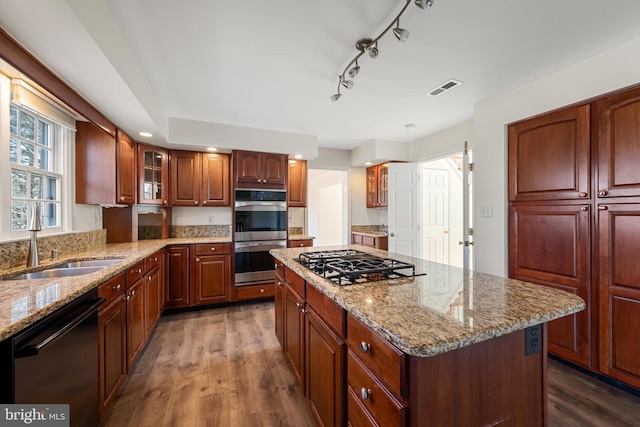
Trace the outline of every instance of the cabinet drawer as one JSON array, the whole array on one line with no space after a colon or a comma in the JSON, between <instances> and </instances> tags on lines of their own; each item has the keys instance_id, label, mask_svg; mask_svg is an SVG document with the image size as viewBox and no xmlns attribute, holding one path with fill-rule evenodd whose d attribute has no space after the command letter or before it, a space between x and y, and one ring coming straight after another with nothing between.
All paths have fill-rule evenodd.
<instances>
[{"instance_id":1,"label":"cabinet drawer","mask_svg":"<svg viewBox=\"0 0 640 427\"><path fill-rule=\"evenodd\" d=\"M105 307L111 302L124 292L126 283L125 282L126 277L124 272L110 279L98 286L98 296L106 299L102 304L102 307Z\"/></svg>"},{"instance_id":2,"label":"cabinet drawer","mask_svg":"<svg viewBox=\"0 0 640 427\"><path fill-rule=\"evenodd\" d=\"M347 394L348 420L348 426L355 427L379 427L378 423L374 420L365 407L360 403L360 399L352 389L348 387Z\"/></svg>"},{"instance_id":3,"label":"cabinet drawer","mask_svg":"<svg viewBox=\"0 0 640 427\"><path fill-rule=\"evenodd\" d=\"M144 260L141 260L127 270L127 287L131 287L143 276L144 272Z\"/></svg>"},{"instance_id":4,"label":"cabinet drawer","mask_svg":"<svg viewBox=\"0 0 640 427\"><path fill-rule=\"evenodd\" d=\"M288 240L287 245L289 248L304 247L309 247L313 246L313 240L311 239L304 239L302 240Z\"/></svg>"},{"instance_id":5,"label":"cabinet drawer","mask_svg":"<svg viewBox=\"0 0 640 427\"><path fill-rule=\"evenodd\" d=\"M358 401L377 422L380 426L404 426L406 417L406 407L395 399L378 380L373 373L369 372L354 354L351 350L348 351L348 365L347 367L349 396L353 393Z\"/></svg>"},{"instance_id":6,"label":"cabinet drawer","mask_svg":"<svg viewBox=\"0 0 640 427\"><path fill-rule=\"evenodd\" d=\"M357 320L349 314L347 324L347 338L349 346L353 351L371 371L375 373L377 377L387 385L391 391L406 399L406 355L394 347L384 339Z\"/></svg>"},{"instance_id":7,"label":"cabinet drawer","mask_svg":"<svg viewBox=\"0 0 640 427\"><path fill-rule=\"evenodd\" d=\"M376 245L375 238L370 236L362 236L362 244L366 246L368 246L375 247Z\"/></svg>"},{"instance_id":8,"label":"cabinet drawer","mask_svg":"<svg viewBox=\"0 0 640 427\"><path fill-rule=\"evenodd\" d=\"M307 304L311 306L321 319L341 337L345 338L346 332L346 311L344 310L334 302L312 286L308 286L306 290L306 298Z\"/></svg>"},{"instance_id":9,"label":"cabinet drawer","mask_svg":"<svg viewBox=\"0 0 640 427\"><path fill-rule=\"evenodd\" d=\"M363 242L363 236L358 234L352 234L352 243L357 244L362 244Z\"/></svg>"},{"instance_id":10,"label":"cabinet drawer","mask_svg":"<svg viewBox=\"0 0 640 427\"><path fill-rule=\"evenodd\" d=\"M252 299L271 297L275 295L275 289L273 284L245 286L240 286L236 287L236 292L237 300Z\"/></svg>"},{"instance_id":11,"label":"cabinet drawer","mask_svg":"<svg viewBox=\"0 0 640 427\"><path fill-rule=\"evenodd\" d=\"M285 266L285 273L284 277L286 282L290 284L291 288L295 290L298 295L304 299L306 297L305 288L305 281L298 275L289 268Z\"/></svg>"},{"instance_id":12,"label":"cabinet drawer","mask_svg":"<svg viewBox=\"0 0 640 427\"><path fill-rule=\"evenodd\" d=\"M215 244L195 244L195 255L200 255L200 256L204 255L217 254L215 255L222 254L230 254L230 243L217 243Z\"/></svg>"},{"instance_id":13,"label":"cabinet drawer","mask_svg":"<svg viewBox=\"0 0 640 427\"><path fill-rule=\"evenodd\" d=\"M151 271L154 268L160 263L161 259L161 255L158 251L145 259L145 271L147 272Z\"/></svg>"}]
</instances>

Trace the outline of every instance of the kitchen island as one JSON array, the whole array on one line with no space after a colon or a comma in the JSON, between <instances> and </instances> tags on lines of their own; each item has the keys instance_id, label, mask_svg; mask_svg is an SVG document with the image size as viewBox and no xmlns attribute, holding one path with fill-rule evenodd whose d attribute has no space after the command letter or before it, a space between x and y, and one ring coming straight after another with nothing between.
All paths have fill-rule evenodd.
<instances>
[{"instance_id":1,"label":"kitchen island","mask_svg":"<svg viewBox=\"0 0 640 427\"><path fill-rule=\"evenodd\" d=\"M547 425L546 402L547 322L585 309L584 301L575 295L523 282L480 273L378 250L358 247L276 249L270 252L276 260L278 287L276 297L276 332L306 395L312 412L321 425L359 425L466 426L504 425L531 426ZM414 264L417 276L340 286L320 276L297 261L301 253L338 248L353 248L383 257L390 257ZM321 397L332 392L331 403Z\"/></svg>"}]
</instances>

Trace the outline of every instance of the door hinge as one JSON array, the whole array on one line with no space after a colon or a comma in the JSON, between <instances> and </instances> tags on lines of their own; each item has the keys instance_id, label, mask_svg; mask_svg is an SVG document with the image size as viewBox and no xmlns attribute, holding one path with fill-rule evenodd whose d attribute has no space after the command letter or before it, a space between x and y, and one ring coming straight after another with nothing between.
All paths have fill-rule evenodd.
<instances>
[{"instance_id":1,"label":"door hinge","mask_svg":"<svg viewBox=\"0 0 640 427\"><path fill-rule=\"evenodd\" d=\"M473 235L473 228L469 228L468 231L468 235L471 236Z\"/></svg>"},{"instance_id":2,"label":"door hinge","mask_svg":"<svg viewBox=\"0 0 640 427\"><path fill-rule=\"evenodd\" d=\"M474 164L473 163L469 163L468 166L468 170L469 172L473 172L473 168Z\"/></svg>"}]
</instances>

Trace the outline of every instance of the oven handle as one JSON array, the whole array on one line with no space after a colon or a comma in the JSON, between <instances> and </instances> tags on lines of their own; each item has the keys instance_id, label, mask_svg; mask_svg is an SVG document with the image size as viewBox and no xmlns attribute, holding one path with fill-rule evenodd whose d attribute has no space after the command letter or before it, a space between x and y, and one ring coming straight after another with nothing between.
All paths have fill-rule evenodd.
<instances>
[{"instance_id":1,"label":"oven handle","mask_svg":"<svg viewBox=\"0 0 640 427\"><path fill-rule=\"evenodd\" d=\"M235 253L250 252L260 252L267 251L273 249L286 248L286 240L279 240L275 241L264 241L242 242L235 242Z\"/></svg>"},{"instance_id":2,"label":"oven handle","mask_svg":"<svg viewBox=\"0 0 640 427\"><path fill-rule=\"evenodd\" d=\"M270 201L266 201L262 202L258 201L235 201L235 207L237 211L262 211L266 210L279 211L286 211L286 202ZM277 208L275 209L264 209L266 208Z\"/></svg>"}]
</instances>

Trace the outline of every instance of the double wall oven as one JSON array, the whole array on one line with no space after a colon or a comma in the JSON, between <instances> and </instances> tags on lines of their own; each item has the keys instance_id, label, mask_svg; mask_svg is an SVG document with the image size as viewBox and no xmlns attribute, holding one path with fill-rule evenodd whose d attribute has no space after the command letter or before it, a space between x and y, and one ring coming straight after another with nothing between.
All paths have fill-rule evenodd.
<instances>
[{"instance_id":1,"label":"double wall oven","mask_svg":"<svg viewBox=\"0 0 640 427\"><path fill-rule=\"evenodd\" d=\"M274 281L275 274L273 257L268 253L270 249L286 247L287 231L287 209L286 205L287 195L286 190L235 189L235 196L234 222L235 230L235 286L242 286L269 283Z\"/></svg>"}]
</instances>

